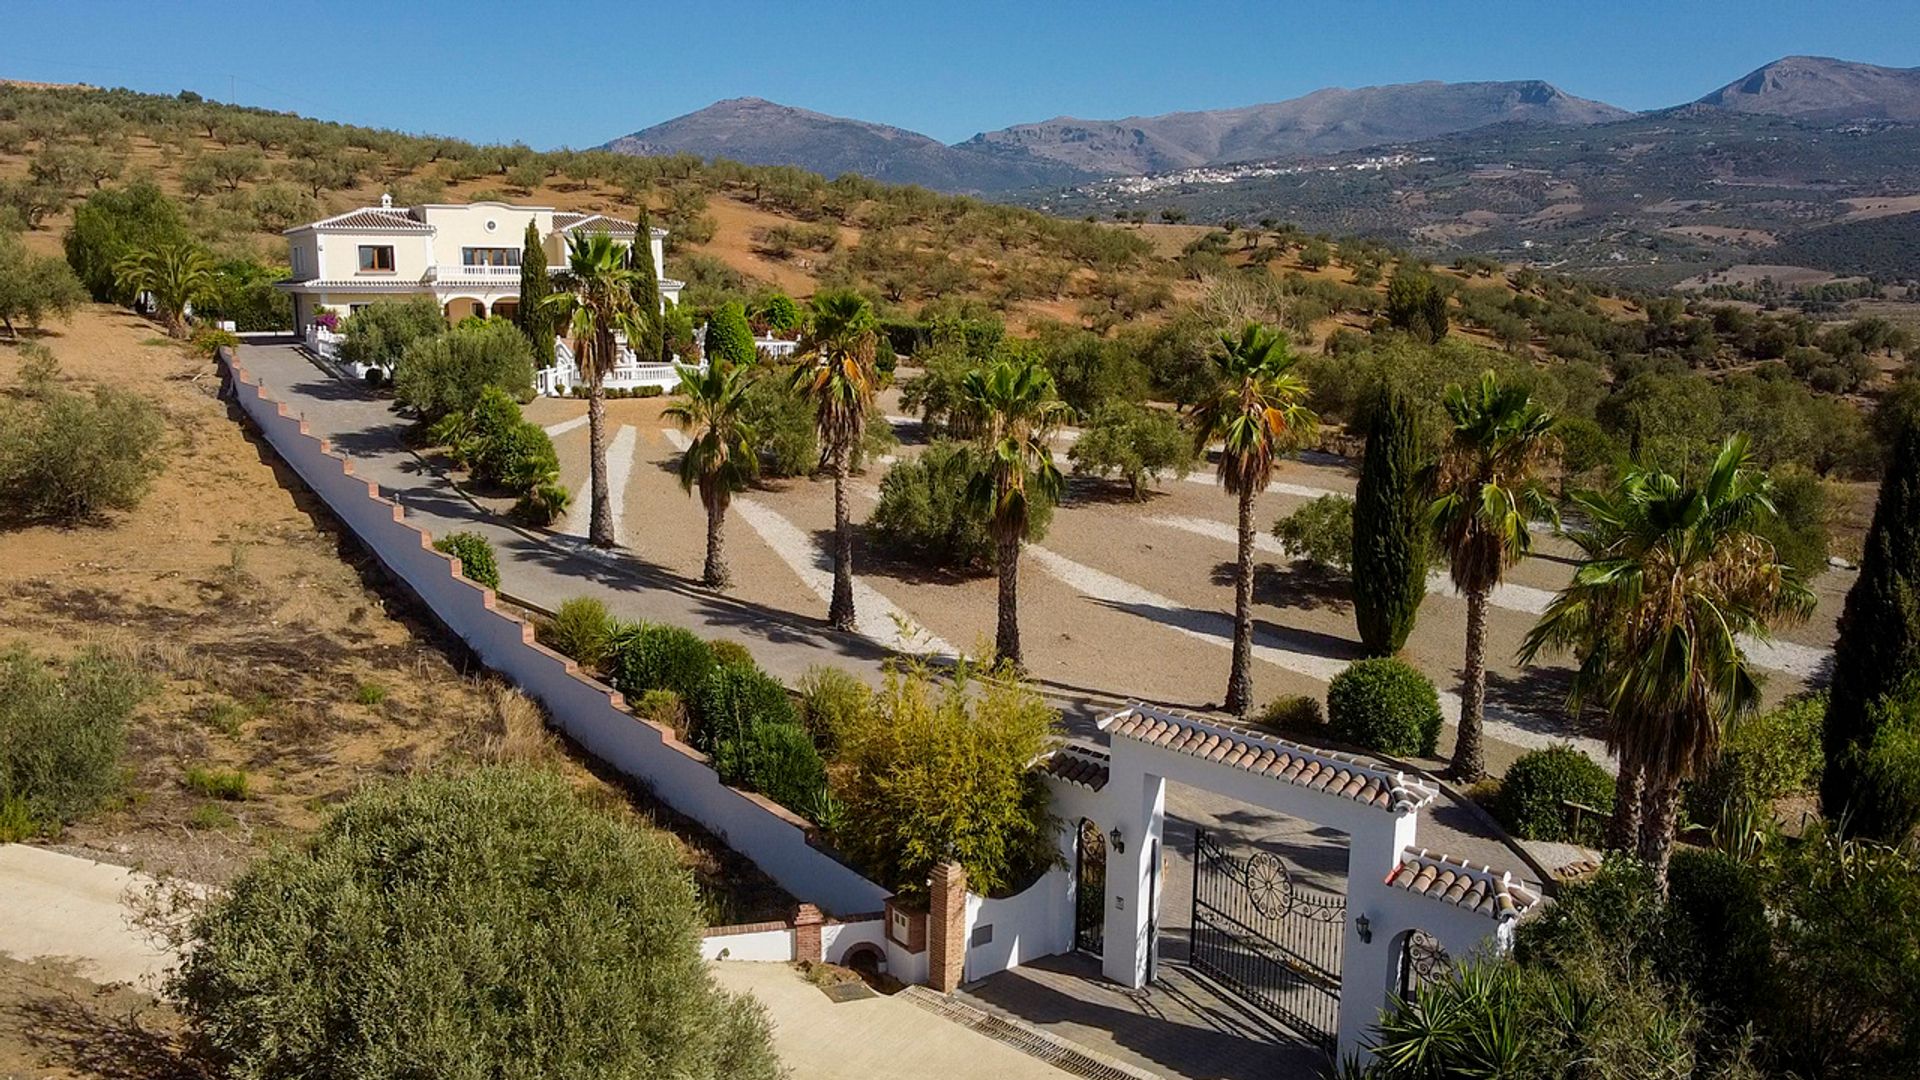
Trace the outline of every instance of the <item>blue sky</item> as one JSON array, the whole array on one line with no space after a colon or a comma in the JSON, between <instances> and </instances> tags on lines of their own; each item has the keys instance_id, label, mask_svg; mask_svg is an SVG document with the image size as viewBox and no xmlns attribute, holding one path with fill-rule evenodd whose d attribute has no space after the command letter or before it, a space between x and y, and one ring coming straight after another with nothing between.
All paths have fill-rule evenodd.
<instances>
[{"instance_id":1,"label":"blue sky","mask_svg":"<svg viewBox=\"0 0 1920 1080\"><path fill-rule=\"evenodd\" d=\"M1421 80L1545 79L1572 93L1635 109L1686 102L1779 56L1806 52L1901 67L1920 66L1920 2L1569 2L1235 3L1033 0L1023 3L624 3L185 3L7 0L0 46L0 77L119 85L164 93L189 88L214 97L338 120L546 148L592 145L728 97L748 95L917 130L951 142L983 130L1060 115L1106 118L1278 100L1323 88Z\"/></svg>"}]
</instances>

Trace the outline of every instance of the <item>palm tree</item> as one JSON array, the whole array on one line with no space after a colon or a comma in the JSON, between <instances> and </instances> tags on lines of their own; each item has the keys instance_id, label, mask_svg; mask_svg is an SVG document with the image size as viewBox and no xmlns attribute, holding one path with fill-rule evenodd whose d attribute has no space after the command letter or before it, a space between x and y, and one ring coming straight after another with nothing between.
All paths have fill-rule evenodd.
<instances>
[{"instance_id":1,"label":"palm tree","mask_svg":"<svg viewBox=\"0 0 1920 1080\"><path fill-rule=\"evenodd\" d=\"M541 300L542 305L554 309L561 325L566 326L575 360L589 387L589 410L591 493L589 541L599 547L612 547L615 536L607 474L604 378L618 363L618 345L615 333L632 314L632 271L625 258L626 247L603 233L569 236L567 267L553 276L556 291Z\"/></svg>"},{"instance_id":2,"label":"palm tree","mask_svg":"<svg viewBox=\"0 0 1920 1080\"><path fill-rule=\"evenodd\" d=\"M1492 371L1486 371L1476 387L1449 386L1443 401L1453 426L1439 461L1432 468L1427 482L1435 496L1431 509L1437 541L1448 558L1453 584L1467 601L1464 686L1452 772L1456 781L1477 781L1485 772L1482 731L1486 680L1485 656L1486 616L1489 596L1506 572L1531 552L1531 521L1557 515L1536 475L1558 449L1553 416L1522 387L1503 385Z\"/></svg>"},{"instance_id":3,"label":"palm tree","mask_svg":"<svg viewBox=\"0 0 1920 1080\"><path fill-rule=\"evenodd\" d=\"M193 244L177 244L128 253L115 264L114 273L118 286L127 292L148 294L159 311L163 325L170 336L183 337L186 332L186 312L193 304L214 299L217 290L215 262L205 250Z\"/></svg>"},{"instance_id":4,"label":"palm tree","mask_svg":"<svg viewBox=\"0 0 1920 1080\"><path fill-rule=\"evenodd\" d=\"M1310 436L1318 420L1305 403L1309 387L1292 371L1295 361L1282 334L1250 321L1237 337L1223 333L1214 361L1220 378L1211 395L1196 406L1191 419L1197 449L1203 455L1215 440L1223 444L1217 473L1227 493L1238 498L1238 554L1235 619L1231 669L1224 709L1243 716L1252 705L1251 666L1254 528L1253 507L1255 497L1268 486L1277 459L1296 450Z\"/></svg>"},{"instance_id":5,"label":"palm tree","mask_svg":"<svg viewBox=\"0 0 1920 1080\"><path fill-rule=\"evenodd\" d=\"M707 515L707 543L703 582L710 588L723 589L731 582L724 556L723 531L725 514L734 493L744 488L757 472L753 428L745 421L746 383L741 371L728 365L712 364L703 372L695 367L677 366L680 377L679 393L686 399L667 408L663 414L688 432L699 432L680 460L679 478L685 491L697 490Z\"/></svg>"},{"instance_id":6,"label":"palm tree","mask_svg":"<svg viewBox=\"0 0 1920 1080\"><path fill-rule=\"evenodd\" d=\"M1574 498L1588 524L1570 534L1585 556L1571 583L1558 595L1522 644L1521 658L1530 661L1545 648L1568 648L1582 654L1569 705L1596 700L1608 711L1607 743L1621 764L1609 845L1636 852L1653 867L1663 890L1675 830L1680 782L1712 763L1727 722L1757 706L1760 687L1738 640L1743 633L1764 639L1773 626L1806 616L1814 598L1756 529L1774 514L1769 479L1755 467L1744 435L1727 439L1705 477L1696 485L1653 468L1635 468L1608 493L1582 493Z\"/></svg>"},{"instance_id":7,"label":"palm tree","mask_svg":"<svg viewBox=\"0 0 1920 1080\"><path fill-rule=\"evenodd\" d=\"M811 303L812 316L792 379L792 387L814 405L823 461L832 469L835 511L834 582L828 622L837 629L854 630L856 622L852 585L852 534L846 487L852 456L862 437L877 386L875 363L877 322L870 302L851 290L816 294Z\"/></svg>"},{"instance_id":8,"label":"palm tree","mask_svg":"<svg viewBox=\"0 0 1920 1080\"><path fill-rule=\"evenodd\" d=\"M1029 527L1032 494L1056 502L1065 484L1048 444L1051 432L1068 408L1055 398L1052 378L1044 367L1030 359L1017 363L1005 360L965 373L960 390L964 409L981 421L977 452L956 460L969 462L965 499L974 511L988 516L995 543L999 584L995 660L1022 665L1017 609L1018 560Z\"/></svg>"}]
</instances>

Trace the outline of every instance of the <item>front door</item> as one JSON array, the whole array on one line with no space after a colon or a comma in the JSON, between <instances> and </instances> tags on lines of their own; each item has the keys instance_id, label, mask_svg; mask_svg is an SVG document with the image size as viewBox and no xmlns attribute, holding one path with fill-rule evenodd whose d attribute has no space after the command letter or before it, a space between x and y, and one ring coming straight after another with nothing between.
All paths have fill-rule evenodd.
<instances>
[{"instance_id":1,"label":"front door","mask_svg":"<svg viewBox=\"0 0 1920 1080\"><path fill-rule=\"evenodd\" d=\"M1084 819L1080 823L1077 847L1075 923L1074 949L1097 956L1102 954L1106 903L1106 839L1092 821Z\"/></svg>"}]
</instances>

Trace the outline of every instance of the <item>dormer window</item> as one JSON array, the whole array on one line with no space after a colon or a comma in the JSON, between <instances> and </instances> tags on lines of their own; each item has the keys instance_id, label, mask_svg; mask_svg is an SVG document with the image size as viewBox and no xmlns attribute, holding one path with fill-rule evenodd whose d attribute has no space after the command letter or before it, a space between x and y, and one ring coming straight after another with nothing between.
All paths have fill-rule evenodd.
<instances>
[{"instance_id":1,"label":"dormer window","mask_svg":"<svg viewBox=\"0 0 1920 1080\"><path fill-rule=\"evenodd\" d=\"M390 246L361 245L358 249L360 272L391 272L395 270L394 248Z\"/></svg>"}]
</instances>

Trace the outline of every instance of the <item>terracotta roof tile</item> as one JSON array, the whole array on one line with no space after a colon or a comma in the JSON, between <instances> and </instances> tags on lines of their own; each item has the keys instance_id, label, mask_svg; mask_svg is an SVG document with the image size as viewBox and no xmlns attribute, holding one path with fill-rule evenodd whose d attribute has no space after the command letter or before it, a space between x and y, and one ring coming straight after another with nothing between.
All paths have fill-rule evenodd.
<instances>
[{"instance_id":1,"label":"terracotta roof tile","mask_svg":"<svg viewBox=\"0 0 1920 1080\"><path fill-rule=\"evenodd\" d=\"M1040 767L1043 772L1058 779L1098 791L1106 786L1110 775L1109 756L1102 752L1081 746L1067 745L1054 750L1041 761Z\"/></svg>"},{"instance_id":2,"label":"terracotta roof tile","mask_svg":"<svg viewBox=\"0 0 1920 1080\"><path fill-rule=\"evenodd\" d=\"M638 231L634 222L620 220L599 214L569 214L555 213L554 220L556 231L565 231L586 225L589 232L603 232L611 236L632 236ZM563 223L562 218L573 219Z\"/></svg>"},{"instance_id":3,"label":"terracotta roof tile","mask_svg":"<svg viewBox=\"0 0 1920 1080\"><path fill-rule=\"evenodd\" d=\"M431 226L413 217L406 210L381 208L361 208L315 223L314 228L373 229L406 232L431 232Z\"/></svg>"},{"instance_id":4,"label":"terracotta roof tile","mask_svg":"<svg viewBox=\"0 0 1920 1080\"><path fill-rule=\"evenodd\" d=\"M1513 880L1510 874L1482 866L1477 869L1449 856L1407 849L1397 867L1387 878L1387 884L1492 918L1502 920L1516 918L1539 903L1541 898L1536 892Z\"/></svg>"},{"instance_id":5,"label":"terracotta roof tile","mask_svg":"<svg viewBox=\"0 0 1920 1080\"><path fill-rule=\"evenodd\" d=\"M1135 704L1102 720L1099 725L1114 738L1126 738L1311 789L1319 790L1396 813L1419 809L1437 797L1433 788L1414 777L1341 755Z\"/></svg>"}]
</instances>

